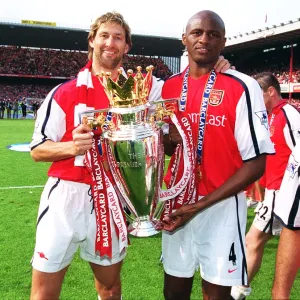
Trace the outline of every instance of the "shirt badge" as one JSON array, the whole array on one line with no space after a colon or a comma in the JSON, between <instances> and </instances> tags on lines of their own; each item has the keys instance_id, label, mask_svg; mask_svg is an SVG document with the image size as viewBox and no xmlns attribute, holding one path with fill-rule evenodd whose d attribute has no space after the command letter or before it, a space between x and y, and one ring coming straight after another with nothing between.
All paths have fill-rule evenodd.
<instances>
[{"instance_id":1,"label":"shirt badge","mask_svg":"<svg viewBox=\"0 0 300 300\"><path fill-rule=\"evenodd\" d=\"M218 90L212 89L210 95L209 100L209 104L213 106L218 106L222 102L224 95L225 91L223 90Z\"/></svg>"},{"instance_id":2,"label":"shirt badge","mask_svg":"<svg viewBox=\"0 0 300 300\"><path fill-rule=\"evenodd\" d=\"M267 111L265 110L263 111L261 111L255 112L256 116L260 119L261 125L263 125L267 130L268 128L268 118Z\"/></svg>"},{"instance_id":3,"label":"shirt badge","mask_svg":"<svg viewBox=\"0 0 300 300\"><path fill-rule=\"evenodd\" d=\"M287 170L290 174L290 178L292 178L292 180L297 172L299 164L295 159L294 157L294 161L293 161L289 163L288 162Z\"/></svg>"}]
</instances>

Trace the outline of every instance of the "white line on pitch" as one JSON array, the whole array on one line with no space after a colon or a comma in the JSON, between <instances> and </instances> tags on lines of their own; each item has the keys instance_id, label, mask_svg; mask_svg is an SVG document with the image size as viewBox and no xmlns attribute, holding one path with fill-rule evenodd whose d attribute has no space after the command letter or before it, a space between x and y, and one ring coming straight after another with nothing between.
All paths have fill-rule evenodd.
<instances>
[{"instance_id":1,"label":"white line on pitch","mask_svg":"<svg viewBox=\"0 0 300 300\"><path fill-rule=\"evenodd\" d=\"M45 186L43 185L37 185L35 186L22 186L6 187L0 187L0 190L15 189L21 189L36 188L42 188Z\"/></svg>"}]
</instances>

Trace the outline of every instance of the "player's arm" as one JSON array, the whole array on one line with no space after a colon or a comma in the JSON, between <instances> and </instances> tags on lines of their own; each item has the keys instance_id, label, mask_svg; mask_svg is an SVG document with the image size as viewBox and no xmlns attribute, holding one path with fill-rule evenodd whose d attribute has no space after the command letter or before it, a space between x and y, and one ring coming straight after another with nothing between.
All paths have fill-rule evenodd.
<instances>
[{"instance_id":1,"label":"player's arm","mask_svg":"<svg viewBox=\"0 0 300 300\"><path fill-rule=\"evenodd\" d=\"M172 231L179 227L183 225L198 213L211 206L230 197L239 193L246 188L255 181L259 179L263 174L265 169L266 157L265 153L256 158L252 160L243 163L242 167L222 185L211 193L205 196L199 201L193 204L186 205L177 210L173 213L166 217L163 224L158 224L162 226L156 229L161 229L169 231Z\"/></svg>"},{"instance_id":2,"label":"player's arm","mask_svg":"<svg viewBox=\"0 0 300 300\"><path fill-rule=\"evenodd\" d=\"M62 142L62 140L66 133L66 116L65 109L63 109L59 103L68 102L62 93L57 93L58 88L54 88L48 95L38 111L32 141L30 146L31 150L31 155L34 161L52 162L84 154L85 151L91 148L92 144L92 139L91 130L88 125L82 124L73 130L71 140ZM74 113L72 109L70 113Z\"/></svg>"},{"instance_id":3,"label":"player's arm","mask_svg":"<svg viewBox=\"0 0 300 300\"><path fill-rule=\"evenodd\" d=\"M283 129L284 138L286 143L290 149L292 151L299 139L300 125L300 115L299 111L295 108L289 105L287 105L283 107L285 119L286 119L286 123Z\"/></svg>"},{"instance_id":4,"label":"player's arm","mask_svg":"<svg viewBox=\"0 0 300 300\"><path fill-rule=\"evenodd\" d=\"M83 155L87 150L91 149L92 145L92 133L91 135L92 129L87 125L82 124L74 129L72 133L73 139L72 141L64 142L55 142L51 140L47 140L41 144L31 150L31 156L34 161L39 162L41 161L46 162L51 162L69 158L74 156Z\"/></svg>"}]
</instances>

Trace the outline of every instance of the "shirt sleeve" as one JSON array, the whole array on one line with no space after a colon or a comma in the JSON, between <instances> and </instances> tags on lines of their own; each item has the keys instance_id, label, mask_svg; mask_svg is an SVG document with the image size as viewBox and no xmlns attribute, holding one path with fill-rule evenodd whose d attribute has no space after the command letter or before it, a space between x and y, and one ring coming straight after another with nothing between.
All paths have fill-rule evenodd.
<instances>
[{"instance_id":1,"label":"shirt sleeve","mask_svg":"<svg viewBox=\"0 0 300 300\"><path fill-rule=\"evenodd\" d=\"M159 78L157 78L154 76L152 76L152 85L151 90L149 96L149 102L155 101L159 99L161 99L162 89L164 82L164 81Z\"/></svg>"},{"instance_id":2,"label":"shirt sleeve","mask_svg":"<svg viewBox=\"0 0 300 300\"><path fill-rule=\"evenodd\" d=\"M59 105L55 99L57 87L48 94L43 103L39 109L37 113L37 119L36 119L34 131L31 144L30 145L31 150L48 140L54 141L55 142L59 142L62 138L66 131L66 117L65 113Z\"/></svg>"},{"instance_id":3,"label":"shirt sleeve","mask_svg":"<svg viewBox=\"0 0 300 300\"><path fill-rule=\"evenodd\" d=\"M241 156L244 161L250 160L262 154L274 154L275 151L272 143L270 137L267 112L265 106L261 89L257 82L253 79L245 75L244 81L241 80L244 90L236 108L235 136Z\"/></svg>"},{"instance_id":4,"label":"shirt sleeve","mask_svg":"<svg viewBox=\"0 0 300 300\"><path fill-rule=\"evenodd\" d=\"M283 130L284 135L286 143L290 149L292 151L296 144L299 143L300 139L300 115L299 111L295 108L288 104L282 108L284 112L286 120L286 123Z\"/></svg>"}]
</instances>

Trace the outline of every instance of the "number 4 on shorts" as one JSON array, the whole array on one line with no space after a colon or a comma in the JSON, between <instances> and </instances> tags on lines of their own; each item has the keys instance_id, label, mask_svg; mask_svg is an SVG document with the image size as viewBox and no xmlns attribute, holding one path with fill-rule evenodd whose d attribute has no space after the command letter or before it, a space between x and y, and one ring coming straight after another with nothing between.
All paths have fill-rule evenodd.
<instances>
[{"instance_id":1,"label":"number 4 on shorts","mask_svg":"<svg viewBox=\"0 0 300 300\"><path fill-rule=\"evenodd\" d=\"M234 248L234 243L232 243L229 254L229 261L232 261L233 265L236 265L236 256Z\"/></svg>"}]
</instances>

